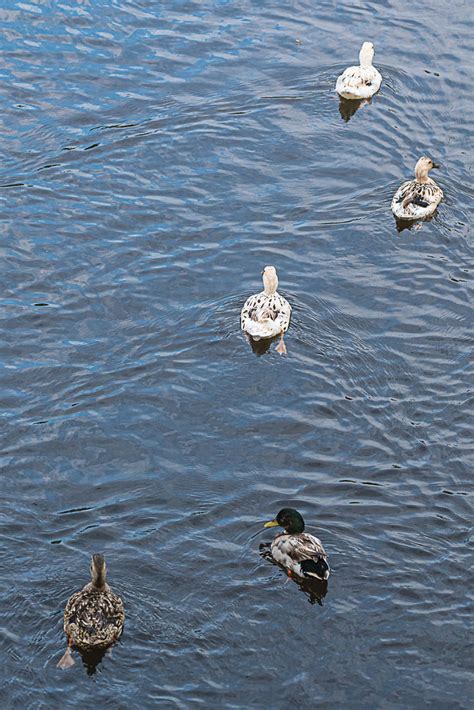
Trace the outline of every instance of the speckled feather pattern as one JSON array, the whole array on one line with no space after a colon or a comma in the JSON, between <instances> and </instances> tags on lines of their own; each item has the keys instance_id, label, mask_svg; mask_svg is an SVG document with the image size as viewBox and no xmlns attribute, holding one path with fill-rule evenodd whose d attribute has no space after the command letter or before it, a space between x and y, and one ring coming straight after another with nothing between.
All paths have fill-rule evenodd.
<instances>
[{"instance_id":1,"label":"speckled feather pattern","mask_svg":"<svg viewBox=\"0 0 474 710\"><path fill-rule=\"evenodd\" d=\"M336 84L336 90L338 94L346 98L353 99L359 99L370 98L380 89L382 78L380 74L376 68L372 66L368 67L352 66L346 69L338 78Z\"/></svg>"},{"instance_id":2,"label":"speckled feather pattern","mask_svg":"<svg viewBox=\"0 0 474 710\"><path fill-rule=\"evenodd\" d=\"M287 300L277 292L271 295L266 295L263 291L248 298L243 307L241 313L241 328L253 337L258 337L262 338L275 336L286 332L289 326L291 314L291 307Z\"/></svg>"},{"instance_id":3,"label":"speckled feather pattern","mask_svg":"<svg viewBox=\"0 0 474 710\"><path fill-rule=\"evenodd\" d=\"M275 561L296 574L301 577L307 576L303 571L300 563L306 560L312 560L316 561L321 558L327 562L327 556L324 548L320 540L316 537L308 533L304 532L299 534L295 534L281 533L275 536L271 544L271 552Z\"/></svg>"},{"instance_id":4,"label":"speckled feather pattern","mask_svg":"<svg viewBox=\"0 0 474 710\"><path fill-rule=\"evenodd\" d=\"M64 614L64 630L67 636L72 638L75 645L85 650L99 649L108 647L118 639L122 632L125 618L123 604L120 598L106 584L104 590L100 590L88 583L84 589L71 596L66 606Z\"/></svg>"},{"instance_id":5,"label":"speckled feather pattern","mask_svg":"<svg viewBox=\"0 0 474 710\"><path fill-rule=\"evenodd\" d=\"M443 193L440 187L429 177L427 183L421 183L416 180L410 180L403 183L394 195L391 206L392 211L397 218L408 220L418 219L429 216L434 212L443 197Z\"/></svg>"}]
</instances>

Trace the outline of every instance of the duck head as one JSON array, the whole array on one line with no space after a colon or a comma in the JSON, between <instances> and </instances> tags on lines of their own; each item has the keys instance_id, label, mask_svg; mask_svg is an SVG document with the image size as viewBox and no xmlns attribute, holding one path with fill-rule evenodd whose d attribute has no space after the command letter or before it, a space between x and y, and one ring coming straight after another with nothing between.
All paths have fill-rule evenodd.
<instances>
[{"instance_id":1,"label":"duck head","mask_svg":"<svg viewBox=\"0 0 474 710\"><path fill-rule=\"evenodd\" d=\"M439 165L433 162L431 158L423 156L417 161L415 168L415 175L416 181L422 183L426 183L428 178L428 174L431 169L440 167Z\"/></svg>"},{"instance_id":2,"label":"duck head","mask_svg":"<svg viewBox=\"0 0 474 710\"><path fill-rule=\"evenodd\" d=\"M104 557L100 554L93 554L91 561L90 570L91 572L92 584L99 589L103 588L106 582L107 569Z\"/></svg>"},{"instance_id":3,"label":"duck head","mask_svg":"<svg viewBox=\"0 0 474 710\"><path fill-rule=\"evenodd\" d=\"M264 288L265 295L272 295L276 292L278 285L278 280L277 273L275 267L271 266L265 266L262 272L262 276Z\"/></svg>"},{"instance_id":4,"label":"duck head","mask_svg":"<svg viewBox=\"0 0 474 710\"><path fill-rule=\"evenodd\" d=\"M372 66L372 63L374 55L374 46L372 42L363 42L359 55L360 66L363 68L367 68Z\"/></svg>"},{"instance_id":5,"label":"duck head","mask_svg":"<svg viewBox=\"0 0 474 710\"><path fill-rule=\"evenodd\" d=\"M283 528L287 534L301 534L304 530L305 526L303 518L299 512L291 508L285 508L280 510L275 519L264 524L264 528L279 526Z\"/></svg>"}]
</instances>

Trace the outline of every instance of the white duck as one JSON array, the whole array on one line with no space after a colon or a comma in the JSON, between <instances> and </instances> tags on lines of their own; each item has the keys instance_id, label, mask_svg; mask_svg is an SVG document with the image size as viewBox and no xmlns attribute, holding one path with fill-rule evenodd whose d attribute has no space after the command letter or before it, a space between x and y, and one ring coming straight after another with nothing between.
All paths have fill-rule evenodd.
<instances>
[{"instance_id":1,"label":"white duck","mask_svg":"<svg viewBox=\"0 0 474 710\"><path fill-rule=\"evenodd\" d=\"M250 296L245 303L241 311L241 329L255 340L270 338L280 335L280 341L276 349L281 354L286 354L286 348L283 337L288 328L291 315L291 307L287 300L277 293L278 279L275 267L266 265L262 272L264 290L257 294Z\"/></svg>"},{"instance_id":2,"label":"white duck","mask_svg":"<svg viewBox=\"0 0 474 710\"><path fill-rule=\"evenodd\" d=\"M411 221L428 217L435 211L439 203L443 197L443 192L439 186L427 175L431 169L440 167L428 157L422 156L415 165L415 179L406 181L397 190L392 200L391 209L394 215L400 220Z\"/></svg>"},{"instance_id":3,"label":"white duck","mask_svg":"<svg viewBox=\"0 0 474 710\"><path fill-rule=\"evenodd\" d=\"M371 97L379 90L382 81L382 77L378 70L371 64L374 56L374 45L370 42L363 42L359 55L360 66L349 66L338 78L336 84L336 92L345 99L367 99Z\"/></svg>"}]
</instances>

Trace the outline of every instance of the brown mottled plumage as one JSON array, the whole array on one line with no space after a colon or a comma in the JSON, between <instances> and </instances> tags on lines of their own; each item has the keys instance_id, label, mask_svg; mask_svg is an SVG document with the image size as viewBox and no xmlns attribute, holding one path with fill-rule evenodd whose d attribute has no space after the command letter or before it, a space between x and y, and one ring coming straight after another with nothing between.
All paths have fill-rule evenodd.
<instances>
[{"instance_id":1,"label":"brown mottled plumage","mask_svg":"<svg viewBox=\"0 0 474 710\"><path fill-rule=\"evenodd\" d=\"M64 614L64 631L68 639L68 647L57 666L61 668L66 668L74 664L70 649L73 645L84 651L104 649L113 644L121 636L125 617L123 605L121 598L112 592L106 581L106 564L102 555L94 554L91 561L91 573L92 581L86 585L82 590L72 595L67 603Z\"/></svg>"}]
</instances>

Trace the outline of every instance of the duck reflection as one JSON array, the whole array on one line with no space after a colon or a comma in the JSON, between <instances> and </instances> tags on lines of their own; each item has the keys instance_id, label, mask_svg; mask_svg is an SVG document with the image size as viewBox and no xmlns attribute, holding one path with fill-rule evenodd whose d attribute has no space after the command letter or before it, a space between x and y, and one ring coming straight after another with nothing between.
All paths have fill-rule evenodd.
<instances>
[{"instance_id":1,"label":"duck reflection","mask_svg":"<svg viewBox=\"0 0 474 710\"><path fill-rule=\"evenodd\" d=\"M339 111L341 116L344 121L347 122L354 116L358 109L365 105L371 103L371 99L347 99L340 96Z\"/></svg>"},{"instance_id":2,"label":"duck reflection","mask_svg":"<svg viewBox=\"0 0 474 710\"><path fill-rule=\"evenodd\" d=\"M95 674L98 666L101 662L105 654L107 653L111 654L111 649L102 649L91 651L85 651L76 647L77 651L81 657L84 666L89 677Z\"/></svg>"},{"instance_id":3,"label":"duck reflection","mask_svg":"<svg viewBox=\"0 0 474 710\"><path fill-rule=\"evenodd\" d=\"M397 232L400 233L406 229L414 231L421 229L423 222L430 222L433 218L435 213L415 222L414 220L403 220L398 218L394 216Z\"/></svg>"},{"instance_id":4,"label":"duck reflection","mask_svg":"<svg viewBox=\"0 0 474 710\"><path fill-rule=\"evenodd\" d=\"M323 600L327 593L328 587L328 582L326 581L304 579L295 580L301 591L307 596L309 603L313 605L317 603L319 606L323 606Z\"/></svg>"},{"instance_id":5,"label":"duck reflection","mask_svg":"<svg viewBox=\"0 0 474 710\"><path fill-rule=\"evenodd\" d=\"M314 605L316 602L319 606L323 606L323 600L327 593L328 589L328 582L315 579L305 579L293 575L286 580L288 581L292 580L306 596L310 604ZM259 548L260 555L265 559L288 574L286 569L275 561L271 553L271 543L261 543Z\"/></svg>"},{"instance_id":6,"label":"duck reflection","mask_svg":"<svg viewBox=\"0 0 474 710\"><path fill-rule=\"evenodd\" d=\"M258 356L262 356L268 352L271 344L279 339L279 335L272 338L256 339L252 338L250 335L246 334L246 339L250 344L253 352Z\"/></svg>"}]
</instances>

